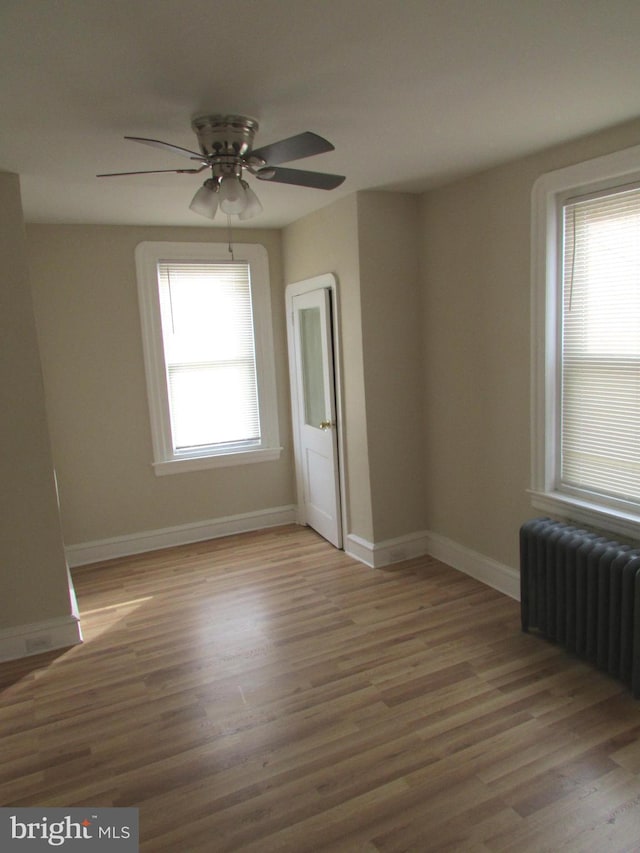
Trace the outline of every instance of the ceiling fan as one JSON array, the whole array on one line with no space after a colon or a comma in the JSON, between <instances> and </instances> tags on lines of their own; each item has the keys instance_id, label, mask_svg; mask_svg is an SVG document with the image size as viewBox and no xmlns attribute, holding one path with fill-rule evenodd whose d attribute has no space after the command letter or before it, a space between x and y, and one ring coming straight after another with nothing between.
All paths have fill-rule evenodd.
<instances>
[{"instance_id":1,"label":"ceiling fan","mask_svg":"<svg viewBox=\"0 0 640 853\"><path fill-rule=\"evenodd\" d=\"M219 207L224 213L238 215L241 220L249 219L262 211L262 204L242 175L245 170L260 180L327 190L334 189L343 183L345 176L282 167L281 164L334 150L334 146L324 138L308 131L253 150L253 141L259 126L255 119L239 115L206 114L195 116L191 125L198 138L199 152L158 140L129 136L125 139L170 151L198 163L192 168L152 170L100 174L96 177L109 177L166 172L182 174L197 174L206 169L211 169L211 176L196 193L189 206L195 212L213 219Z\"/></svg>"}]
</instances>

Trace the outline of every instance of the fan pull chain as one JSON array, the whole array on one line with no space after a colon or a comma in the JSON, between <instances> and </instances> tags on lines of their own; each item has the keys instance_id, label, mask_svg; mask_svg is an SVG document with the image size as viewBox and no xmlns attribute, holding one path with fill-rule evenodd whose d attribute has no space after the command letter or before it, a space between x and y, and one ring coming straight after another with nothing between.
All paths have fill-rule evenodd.
<instances>
[{"instance_id":1,"label":"fan pull chain","mask_svg":"<svg viewBox=\"0 0 640 853\"><path fill-rule=\"evenodd\" d=\"M232 237L231 218L229 214L227 214L228 243L228 250L231 255L231 260L235 261L232 243Z\"/></svg>"}]
</instances>

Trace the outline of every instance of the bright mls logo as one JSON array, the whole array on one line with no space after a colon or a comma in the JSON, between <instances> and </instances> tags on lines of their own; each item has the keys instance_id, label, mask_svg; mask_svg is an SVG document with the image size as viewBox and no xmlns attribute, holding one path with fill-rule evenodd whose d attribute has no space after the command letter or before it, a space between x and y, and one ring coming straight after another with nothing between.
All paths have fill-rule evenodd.
<instances>
[{"instance_id":1,"label":"bright mls logo","mask_svg":"<svg viewBox=\"0 0 640 853\"><path fill-rule=\"evenodd\" d=\"M0 808L0 851L21 851L25 853L55 849L74 851L111 851L121 853L138 853L138 810L133 808L73 808L69 809L55 808Z\"/></svg>"}]
</instances>

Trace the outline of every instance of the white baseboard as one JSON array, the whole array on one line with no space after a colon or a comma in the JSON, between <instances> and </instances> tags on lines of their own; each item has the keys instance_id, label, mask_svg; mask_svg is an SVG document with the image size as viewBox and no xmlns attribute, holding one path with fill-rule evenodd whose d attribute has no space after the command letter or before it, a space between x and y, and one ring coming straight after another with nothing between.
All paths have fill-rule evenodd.
<instances>
[{"instance_id":1,"label":"white baseboard","mask_svg":"<svg viewBox=\"0 0 640 853\"><path fill-rule=\"evenodd\" d=\"M297 515L294 505L275 508L150 531L143 531L139 533L67 546L65 550L69 566L75 567L95 562L221 537L237 533L296 523Z\"/></svg>"},{"instance_id":2,"label":"white baseboard","mask_svg":"<svg viewBox=\"0 0 640 853\"><path fill-rule=\"evenodd\" d=\"M456 569L517 600L520 600L520 579L518 571L438 534L426 531L373 544L353 534L346 536L345 550L349 555L373 568L380 568L404 560L426 555L431 556Z\"/></svg>"},{"instance_id":3,"label":"white baseboard","mask_svg":"<svg viewBox=\"0 0 640 853\"><path fill-rule=\"evenodd\" d=\"M82 642L82 636L79 618L74 615L62 617L29 624L12 627L0 630L0 661L12 660L72 646Z\"/></svg>"},{"instance_id":4,"label":"white baseboard","mask_svg":"<svg viewBox=\"0 0 640 853\"><path fill-rule=\"evenodd\" d=\"M520 601L520 576L518 571L508 566L470 549L445 537L430 532L428 553L435 558L469 575L516 600Z\"/></svg>"},{"instance_id":5,"label":"white baseboard","mask_svg":"<svg viewBox=\"0 0 640 853\"><path fill-rule=\"evenodd\" d=\"M375 544L353 534L349 534L346 538L345 547L345 552L356 559L373 568L380 568L404 560L428 554L428 533L421 532L379 542Z\"/></svg>"}]
</instances>

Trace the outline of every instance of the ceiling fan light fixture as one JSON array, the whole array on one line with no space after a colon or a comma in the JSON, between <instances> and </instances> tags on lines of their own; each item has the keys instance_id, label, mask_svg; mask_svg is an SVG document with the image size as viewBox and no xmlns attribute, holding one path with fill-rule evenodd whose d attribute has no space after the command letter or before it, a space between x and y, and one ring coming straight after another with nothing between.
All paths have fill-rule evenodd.
<instances>
[{"instance_id":1,"label":"ceiling fan light fixture","mask_svg":"<svg viewBox=\"0 0 640 853\"><path fill-rule=\"evenodd\" d=\"M235 215L245 221L263 212L261 203L242 176L244 170L263 181L315 189L332 190L341 185L346 177L327 173L289 168L283 168L280 164L302 159L335 150L332 143L315 133L308 131L254 149L253 144L258 125L255 119L242 115L217 113L195 116L191 123L198 139L199 152L159 140L127 135L125 139L171 152L190 159L192 168L160 169L101 174L97 177L111 177L168 172L179 174L197 174L206 169L211 169L211 176L195 194L189 207L198 214L214 220L219 207L226 215Z\"/></svg>"},{"instance_id":2,"label":"ceiling fan light fixture","mask_svg":"<svg viewBox=\"0 0 640 853\"><path fill-rule=\"evenodd\" d=\"M203 185L195 194L189 206L194 212L212 219L215 217L218 207L220 195L218 181L211 178L205 181Z\"/></svg>"},{"instance_id":3,"label":"ceiling fan light fixture","mask_svg":"<svg viewBox=\"0 0 640 853\"><path fill-rule=\"evenodd\" d=\"M246 190L240 178L235 175L224 175L220 180L220 207L223 212L227 214L241 214L247 206L248 200Z\"/></svg>"},{"instance_id":4,"label":"ceiling fan light fixture","mask_svg":"<svg viewBox=\"0 0 640 853\"><path fill-rule=\"evenodd\" d=\"M246 181L241 181L245 194L247 202L245 208L239 215L239 220L245 220L253 218L263 211L263 207L255 192L250 187Z\"/></svg>"}]
</instances>

